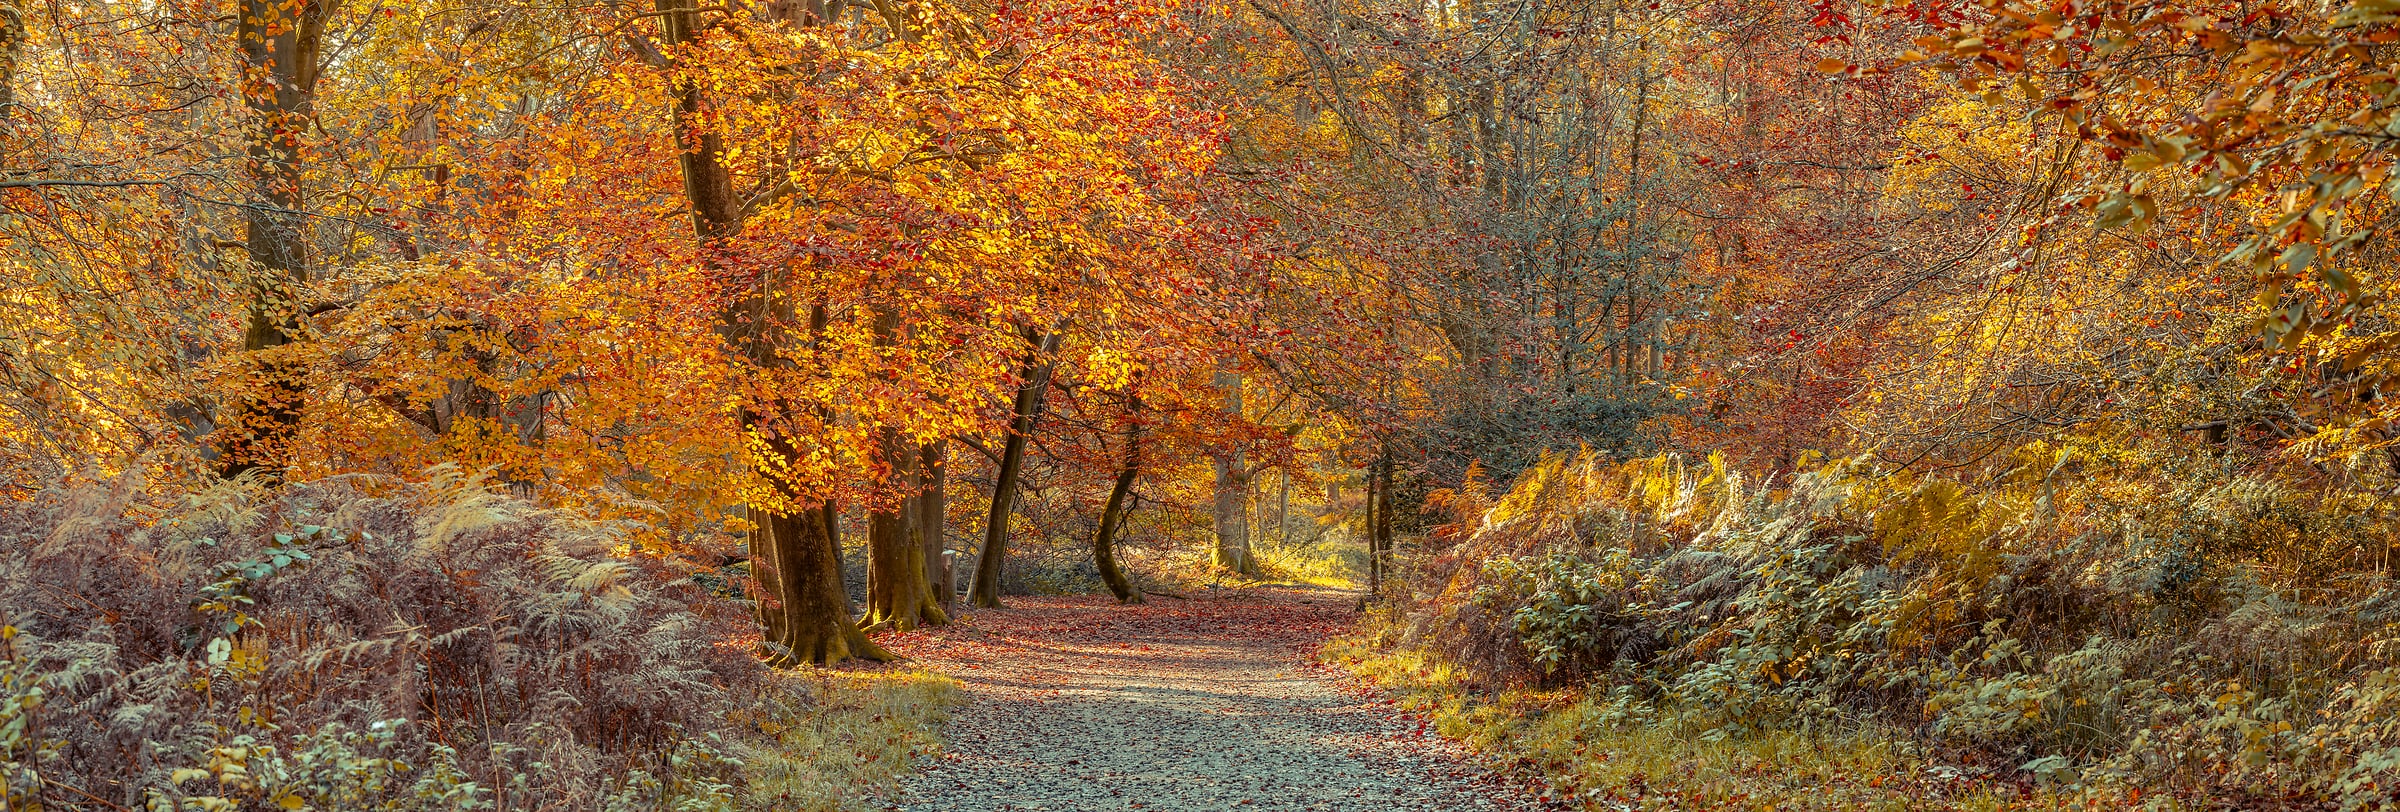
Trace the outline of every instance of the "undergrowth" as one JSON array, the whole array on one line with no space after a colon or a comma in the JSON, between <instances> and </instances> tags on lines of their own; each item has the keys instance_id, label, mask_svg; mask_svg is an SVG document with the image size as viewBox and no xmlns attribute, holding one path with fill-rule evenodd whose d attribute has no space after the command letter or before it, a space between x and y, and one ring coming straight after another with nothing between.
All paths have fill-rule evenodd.
<instances>
[{"instance_id":1,"label":"undergrowth","mask_svg":"<svg viewBox=\"0 0 2400 812\"><path fill-rule=\"evenodd\" d=\"M1546 778L1553 794L1598 809L1910 810L1936 808L1978 811L2011 808L2010 798L2027 799L2024 787L1996 787L1961 770L1928 764L1910 749L1904 732L1884 727L1761 731L1718 737L1704 722L1664 723L1652 714L1628 715L1619 698L1575 689L1485 688L1456 664L1425 648L1392 646L1389 612L1367 621L1366 631L1330 641L1321 654L1325 661L1345 668L1392 694L1399 708L1428 718L1434 730L1501 762L1533 768ZM2062 799L2044 795L2042 803L2057 806Z\"/></svg>"},{"instance_id":2,"label":"undergrowth","mask_svg":"<svg viewBox=\"0 0 2400 812\"><path fill-rule=\"evenodd\" d=\"M1333 589L1353 589L1359 586L1359 574L1366 570L1366 552L1363 544L1351 541L1345 533L1319 533L1310 538L1289 542L1271 539L1261 540L1252 550L1262 576Z\"/></svg>"},{"instance_id":3,"label":"undergrowth","mask_svg":"<svg viewBox=\"0 0 2400 812\"><path fill-rule=\"evenodd\" d=\"M1699 465L1670 457L1615 463L1591 454L1548 458L1501 498L1445 493L1462 519L1424 542L1378 624L1329 653L1434 711L1451 733L1545 767L1578 794L1813 808L1924 804L1954 807L2079 804L2165 808L2391 809L2400 796L2400 591L2387 572L2398 534L2372 495L2300 488L2229 468L2210 458L2139 459L2033 446L2003 475L1974 482L1886 473L1863 460L1832 460L1775 487L1756 486L1715 459Z\"/></svg>"},{"instance_id":4,"label":"undergrowth","mask_svg":"<svg viewBox=\"0 0 2400 812\"><path fill-rule=\"evenodd\" d=\"M948 689L939 679L915 675L807 679L771 673L749 651L754 632L747 609L694 583L686 566L636 549L640 526L536 507L459 468L437 467L420 481L357 476L270 489L235 480L194 492L146 484L138 472L0 503L0 809L221 810L711 810L823 808L891 781L911 751L924 751Z\"/></svg>"},{"instance_id":5,"label":"undergrowth","mask_svg":"<svg viewBox=\"0 0 2400 812\"><path fill-rule=\"evenodd\" d=\"M1168 590L1183 591L1206 588L1275 585L1297 585L1336 590L1359 590L1367 563L1364 544L1349 539L1348 535L1333 531L1290 540L1256 539L1251 547L1254 569L1246 574L1213 562L1212 539L1162 552L1144 552L1141 582Z\"/></svg>"}]
</instances>

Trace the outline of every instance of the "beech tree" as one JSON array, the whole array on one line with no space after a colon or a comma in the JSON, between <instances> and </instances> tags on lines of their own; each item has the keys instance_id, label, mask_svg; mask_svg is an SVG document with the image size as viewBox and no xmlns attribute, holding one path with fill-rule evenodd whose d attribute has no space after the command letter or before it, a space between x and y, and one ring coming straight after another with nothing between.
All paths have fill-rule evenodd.
<instances>
[{"instance_id":1,"label":"beech tree","mask_svg":"<svg viewBox=\"0 0 2400 812\"><path fill-rule=\"evenodd\" d=\"M834 502L821 496L813 500L781 478L802 454L775 418L792 407L786 402L745 400L738 423L752 435L751 466L771 489L764 498L754 498L746 509L751 567L759 586L758 617L778 661L828 663L854 656L890 659L853 624L839 559L839 515ZM741 234L745 215L725 160L725 140L703 116L710 102L700 73L675 75L675 122L681 143L680 167L695 238L702 240L702 263L746 276L720 317L724 340L752 369L768 373L792 366L785 345L794 340L796 312L778 273L725 256L724 242ZM674 60L703 46L704 15L694 0L658 0L663 41L674 50L665 63L671 74L689 65ZM776 23L820 25L827 20L828 8L799 8ZM828 327L824 305L812 306L807 327L818 332Z\"/></svg>"}]
</instances>

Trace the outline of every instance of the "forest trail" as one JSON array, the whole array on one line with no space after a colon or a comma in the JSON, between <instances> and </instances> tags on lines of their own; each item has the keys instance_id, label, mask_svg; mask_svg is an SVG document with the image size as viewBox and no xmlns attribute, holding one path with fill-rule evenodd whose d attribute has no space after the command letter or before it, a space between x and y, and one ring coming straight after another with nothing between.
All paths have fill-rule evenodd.
<instances>
[{"instance_id":1,"label":"forest trail","mask_svg":"<svg viewBox=\"0 0 2400 812\"><path fill-rule=\"evenodd\" d=\"M1224 591L1121 608L1105 597L1014 597L1006 610L980 610L953 627L884 638L887 644L924 666L958 677L969 697L945 729L945 753L908 780L891 808L916 812L1184 810L1306 810L1396 812L1400 810L1530 810L1546 808L1523 781L1473 766L1460 746L1443 739L1373 695L1310 663L1310 651L1353 619L1356 596L1341 592L1262 588Z\"/></svg>"}]
</instances>

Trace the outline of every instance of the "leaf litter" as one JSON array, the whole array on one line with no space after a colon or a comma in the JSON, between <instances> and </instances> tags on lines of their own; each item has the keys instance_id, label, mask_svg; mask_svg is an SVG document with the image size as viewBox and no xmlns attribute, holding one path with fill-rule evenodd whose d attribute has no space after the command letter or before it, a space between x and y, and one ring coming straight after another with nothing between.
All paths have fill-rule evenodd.
<instances>
[{"instance_id":1,"label":"leaf litter","mask_svg":"<svg viewBox=\"0 0 2400 812\"><path fill-rule=\"evenodd\" d=\"M953 626L879 638L917 666L949 674L961 682L967 699L951 716L941 756L923 760L887 808L915 812L1046 812L1064 810L1259 810L1394 812L1402 810L1534 810L1566 807L1544 801L1531 778L1477 765L1467 747L1429 732L1422 719L1397 714L1386 698L1313 661L1320 643L1351 624L1353 597L1301 589L1253 588L1120 607L1104 596L1016 597L1007 609L975 611Z\"/></svg>"}]
</instances>

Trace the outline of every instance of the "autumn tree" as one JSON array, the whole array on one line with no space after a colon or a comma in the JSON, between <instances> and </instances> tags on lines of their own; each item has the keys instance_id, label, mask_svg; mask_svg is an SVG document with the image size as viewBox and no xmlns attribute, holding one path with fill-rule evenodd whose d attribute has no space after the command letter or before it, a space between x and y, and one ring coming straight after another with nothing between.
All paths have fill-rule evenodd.
<instances>
[{"instance_id":1,"label":"autumn tree","mask_svg":"<svg viewBox=\"0 0 2400 812\"><path fill-rule=\"evenodd\" d=\"M1708 309L1680 272L1678 219L1657 201L1676 171L1663 109L1677 94L1664 53L1671 34L1666 14L1602 3L1561 2L1517 8L1471 4L1433 9L1354 4L1247 4L1212 21L1231 45L1229 91L1248 114L1231 159L1245 170L1273 174L1272 199L1260 206L1303 251L1310 278L1291 289L1332 292L1367 318L1396 326L1377 340L1418 363L1406 384L1332 389L1354 404L1379 391L1393 399L1374 408L1410 414L1409 443L1430 455L1417 468L1436 481L1454 482L1476 461L1510 472L1548 448L1589 442L1631 450L1648 442L1635 428L1671 406L1662 378L1674 369L1676 333ZM1352 375L1285 365L1278 372L1298 380Z\"/></svg>"},{"instance_id":2,"label":"autumn tree","mask_svg":"<svg viewBox=\"0 0 2400 812\"><path fill-rule=\"evenodd\" d=\"M777 659L825 663L856 655L879 659L888 657L852 624L838 556L838 514L830 499L803 493L786 481L784 471L798 462L803 451L776 418L794 406L764 393L745 394L739 423L751 436L752 465L769 492L750 500L747 513L752 570L759 584L758 610L767 643L782 650ZM710 102L698 57L705 43L703 12L687 0L661 0L659 17L663 42L670 48L667 65L675 87L675 121L681 148L680 164L693 234L702 244L700 257L705 266L734 277L733 293L720 318L725 342L749 368L769 376L792 365L785 345L795 340L798 311L775 268L745 263L727 250L745 226L744 203L738 197L726 159L725 139L704 117ZM807 20L796 16L774 21L785 25L824 23L813 8ZM821 305L811 309L808 328L822 331L826 319Z\"/></svg>"},{"instance_id":3,"label":"autumn tree","mask_svg":"<svg viewBox=\"0 0 2400 812\"><path fill-rule=\"evenodd\" d=\"M2386 448L2391 336L2377 264L2391 252L2382 227L2391 212L2380 190L2393 171L2384 98L2392 84L2386 52L2400 33L2400 17L2375 2L2330 5L2119 2L2053 9L2010 4L1975 9L1938 4L1903 8L1926 32L1893 62L1864 63L1857 71L1931 69L1927 73L1987 107L2021 112L2034 127L2026 141L2050 146L2035 153L2060 181L2047 195L2057 206L2021 217L2026 246L2017 253L2032 278L2053 277L2060 264L2023 261L2042 253L2072 256L2108 245L2107 276L2170 280L2199 298L2192 307L2146 307L2133 331L2161 321L2210 346L2205 357L2181 361L2224 388L2188 426L2215 442L2245 431L2287 436L2313 452L2348 456Z\"/></svg>"}]
</instances>

